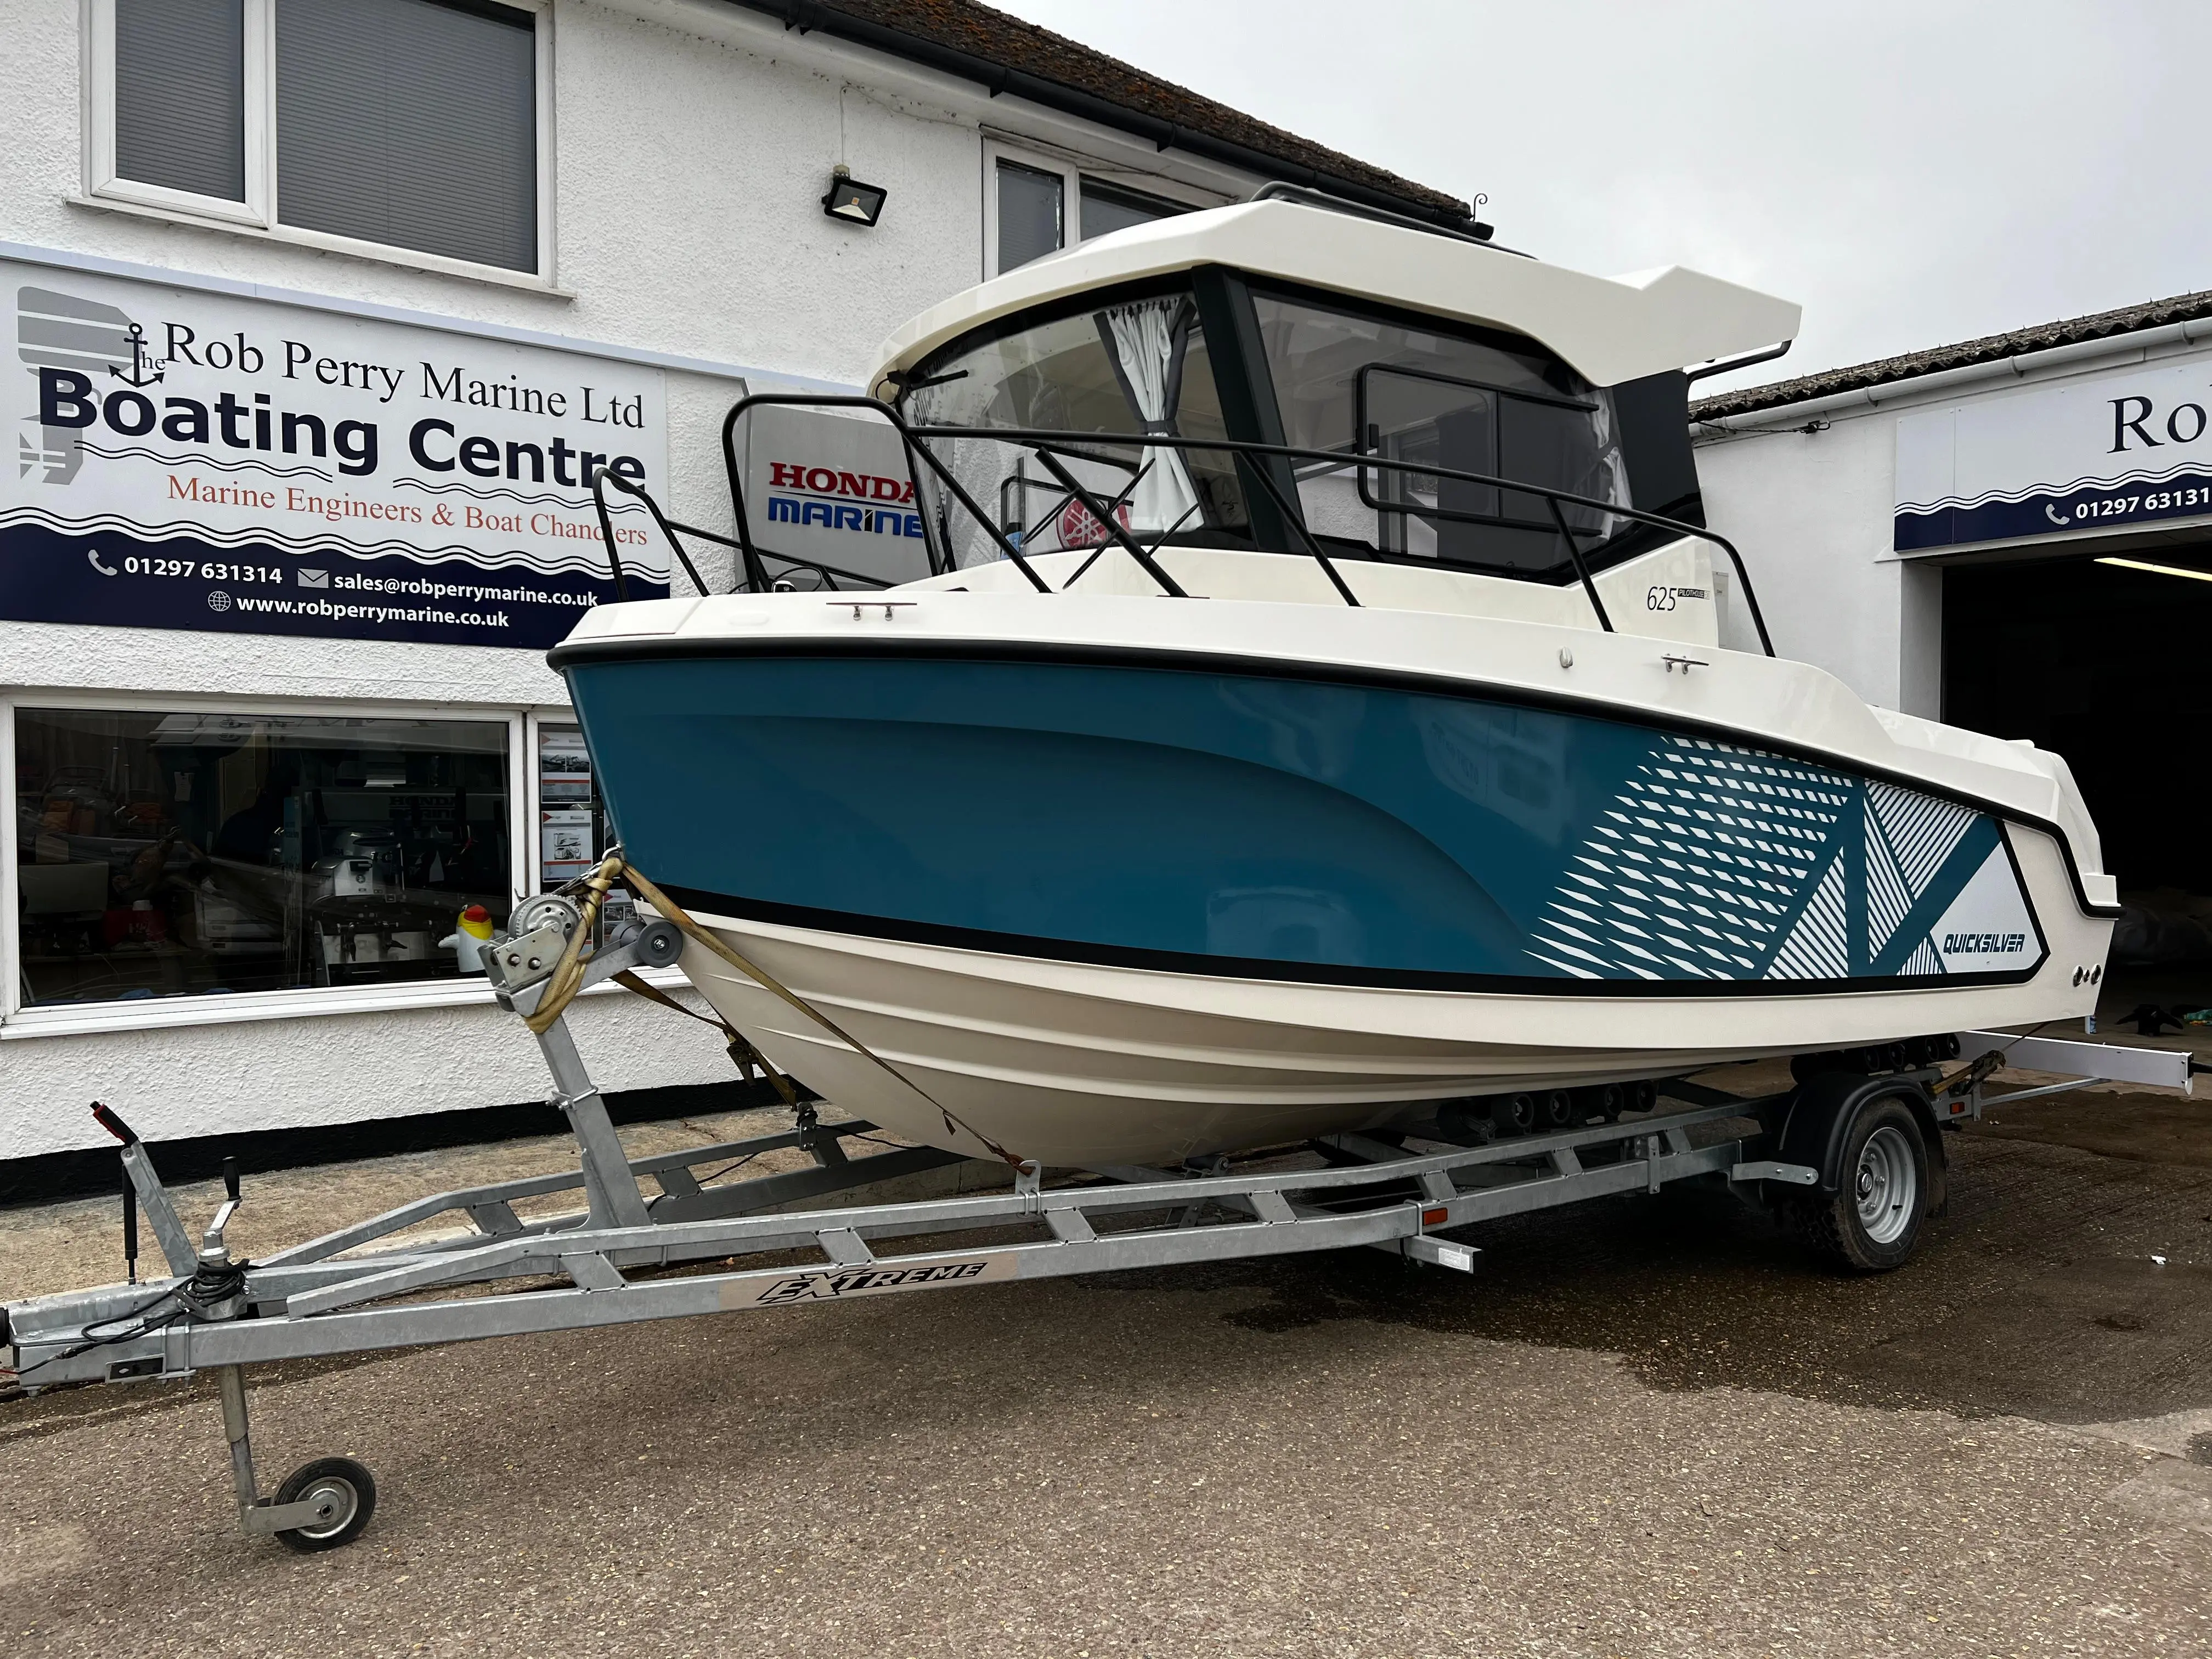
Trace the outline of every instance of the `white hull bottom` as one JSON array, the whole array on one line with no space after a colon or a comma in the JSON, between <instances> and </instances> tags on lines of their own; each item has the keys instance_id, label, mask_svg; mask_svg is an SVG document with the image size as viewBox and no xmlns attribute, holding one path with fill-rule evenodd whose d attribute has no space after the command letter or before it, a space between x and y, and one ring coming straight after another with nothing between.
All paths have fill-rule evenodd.
<instances>
[{"instance_id":1,"label":"white hull bottom","mask_svg":"<svg viewBox=\"0 0 2212 1659\"><path fill-rule=\"evenodd\" d=\"M2057 917L2045 969L2027 985L1808 995L1616 996L1443 992L1298 984L1084 964L878 939L699 915L703 922L927 1093L927 1101L698 945L687 945L681 966L715 1008L776 1064L836 1103L907 1138L972 1155L988 1155L980 1134L1017 1156L1057 1166L1153 1164L1388 1124L1425 1101L1686 1073L1730 1061L2079 1016L2093 1006L2095 987L2070 984L2076 964L2101 963L2111 923L2073 914ZM973 1134L949 1127L933 1100Z\"/></svg>"}]
</instances>

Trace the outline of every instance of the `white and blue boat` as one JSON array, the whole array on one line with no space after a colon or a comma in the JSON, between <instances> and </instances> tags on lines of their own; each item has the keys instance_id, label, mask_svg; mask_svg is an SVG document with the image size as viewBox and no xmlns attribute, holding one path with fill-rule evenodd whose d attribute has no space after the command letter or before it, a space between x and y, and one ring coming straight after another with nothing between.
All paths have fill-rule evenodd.
<instances>
[{"instance_id":1,"label":"white and blue boat","mask_svg":"<svg viewBox=\"0 0 2212 1659\"><path fill-rule=\"evenodd\" d=\"M2094 827L2058 757L1869 706L1832 675L1773 653L1735 550L1704 530L1686 420L1687 366L1786 342L1795 306L1681 269L1601 280L1434 231L1276 198L1139 226L989 282L917 319L886 345L868 413L908 434L912 503L853 514L851 559L777 553L774 524L739 495L742 592L599 607L557 648L627 856L696 919L825 1017L828 1026L694 944L682 964L705 996L772 1060L830 1098L920 1140L1067 1166L1153 1163L1420 1120L1526 1095L1559 1111L1612 1110L1620 1086L1741 1059L1869 1046L2090 1012L2117 905Z\"/></svg>"}]
</instances>

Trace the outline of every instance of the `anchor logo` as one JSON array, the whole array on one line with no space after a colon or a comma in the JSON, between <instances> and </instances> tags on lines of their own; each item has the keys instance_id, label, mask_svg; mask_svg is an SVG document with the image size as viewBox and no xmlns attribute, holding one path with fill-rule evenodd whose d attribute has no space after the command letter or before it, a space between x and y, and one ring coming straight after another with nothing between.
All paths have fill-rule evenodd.
<instances>
[{"instance_id":1,"label":"anchor logo","mask_svg":"<svg viewBox=\"0 0 2212 1659\"><path fill-rule=\"evenodd\" d=\"M141 325L133 320L128 330L128 337L131 350L131 373L126 374L121 366L110 365L110 374L135 387L143 387L162 381L166 372L164 368L154 368L150 374L147 371L152 361L146 356L143 331Z\"/></svg>"}]
</instances>

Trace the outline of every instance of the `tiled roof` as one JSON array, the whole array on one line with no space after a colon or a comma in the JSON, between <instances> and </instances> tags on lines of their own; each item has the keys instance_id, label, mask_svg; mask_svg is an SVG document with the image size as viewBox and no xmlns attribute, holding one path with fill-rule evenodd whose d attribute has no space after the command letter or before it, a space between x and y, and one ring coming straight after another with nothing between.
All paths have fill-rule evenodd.
<instances>
[{"instance_id":1,"label":"tiled roof","mask_svg":"<svg viewBox=\"0 0 2212 1659\"><path fill-rule=\"evenodd\" d=\"M1910 380L1935 373L1998 361L2025 353L2116 336L2212 316L2212 289L1892 357L1766 385L1724 392L1690 404L1692 421L1709 421Z\"/></svg>"},{"instance_id":2,"label":"tiled roof","mask_svg":"<svg viewBox=\"0 0 2212 1659\"><path fill-rule=\"evenodd\" d=\"M1293 182L1326 188L1348 186L1363 197L1383 198L1401 210L1463 222L1470 215L1469 204L1278 128L1050 31L970 0L736 0L799 29L827 33L974 78L981 84L1129 130L1164 148L1173 144L1263 172L1267 162Z\"/></svg>"}]
</instances>

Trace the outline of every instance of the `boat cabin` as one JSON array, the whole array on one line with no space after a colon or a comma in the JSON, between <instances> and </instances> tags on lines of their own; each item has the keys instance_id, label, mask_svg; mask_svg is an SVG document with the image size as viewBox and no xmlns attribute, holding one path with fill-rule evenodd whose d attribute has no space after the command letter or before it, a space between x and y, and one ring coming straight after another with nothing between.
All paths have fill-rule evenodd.
<instances>
[{"instance_id":1,"label":"boat cabin","mask_svg":"<svg viewBox=\"0 0 2212 1659\"><path fill-rule=\"evenodd\" d=\"M1265 200L1143 224L1011 272L927 312L887 343L873 385L960 486L958 492L920 471L943 543L932 586L1028 586L1006 563L1015 549L1056 588L1162 592L1161 575L1191 592L1478 609L1675 635L1684 593L1710 597L1712 546L1683 538L1703 521L1686 422L1687 366L1785 342L1798 325L1796 306L1680 268L1608 280L1564 270L1470 238L1293 201ZM1717 617L1688 635L1717 642ZM1671 550L1655 587L1650 556ZM1461 578L1439 586L1418 572Z\"/></svg>"}]
</instances>

